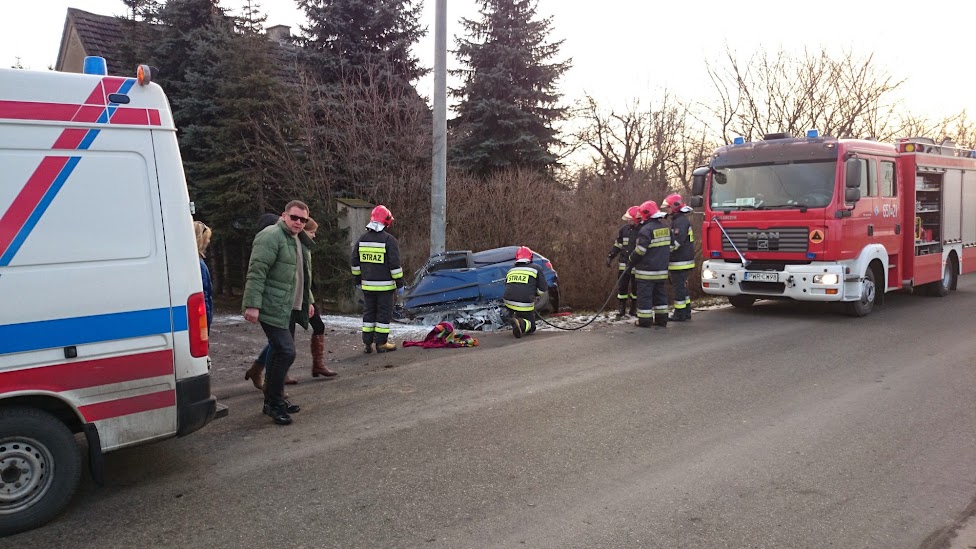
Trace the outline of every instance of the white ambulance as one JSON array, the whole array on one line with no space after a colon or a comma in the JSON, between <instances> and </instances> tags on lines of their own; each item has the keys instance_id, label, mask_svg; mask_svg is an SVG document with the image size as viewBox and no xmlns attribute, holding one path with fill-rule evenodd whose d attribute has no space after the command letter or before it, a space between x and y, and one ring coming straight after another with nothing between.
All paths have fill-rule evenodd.
<instances>
[{"instance_id":1,"label":"white ambulance","mask_svg":"<svg viewBox=\"0 0 976 549\"><path fill-rule=\"evenodd\" d=\"M26 530L48 522L69 502L79 481L83 462L74 434L83 433L88 442L90 470L97 483L102 479L102 453L199 430L217 415L217 403L210 390L206 314L188 194L169 103L160 87L150 82L149 67L140 67L136 78L105 76L103 58L89 58L85 74L0 69L0 536Z\"/></svg>"}]
</instances>

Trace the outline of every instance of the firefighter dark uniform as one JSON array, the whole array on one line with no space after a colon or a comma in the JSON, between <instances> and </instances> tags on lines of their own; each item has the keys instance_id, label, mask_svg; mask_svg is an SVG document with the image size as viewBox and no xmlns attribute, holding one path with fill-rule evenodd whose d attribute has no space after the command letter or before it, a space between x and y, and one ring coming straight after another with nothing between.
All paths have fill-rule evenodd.
<instances>
[{"instance_id":1,"label":"firefighter dark uniform","mask_svg":"<svg viewBox=\"0 0 976 549\"><path fill-rule=\"evenodd\" d=\"M617 237L607 257L607 266L610 266L613 259L619 256L618 266L619 272L617 295L619 306L617 317L619 319L627 314L627 299L631 299L630 316L636 316L636 290L632 271L627 270L627 261L633 251L638 229L637 217L639 208L635 206L630 208L622 218L629 222L619 228Z\"/></svg>"},{"instance_id":2,"label":"firefighter dark uniform","mask_svg":"<svg viewBox=\"0 0 976 549\"><path fill-rule=\"evenodd\" d=\"M528 248L523 246L517 251L515 265L506 273L506 283L502 301L511 314L509 322L513 330L513 335L517 338L521 338L523 334L533 333L536 329L536 319L535 304L536 298L545 294L548 290L548 286L545 276L540 267L532 262L532 251Z\"/></svg>"},{"instance_id":3,"label":"firefighter dark uniform","mask_svg":"<svg viewBox=\"0 0 976 549\"><path fill-rule=\"evenodd\" d=\"M653 325L666 327L668 320L668 301L667 286L669 255L671 236L670 230L663 222L664 215L653 201L647 201L640 206L642 223L637 235L634 252L630 256L629 263L632 267L635 278L637 291L637 326L646 327Z\"/></svg>"},{"instance_id":4,"label":"firefighter dark uniform","mask_svg":"<svg viewBox=\"0 0 976 549\"><path fill-rule=\"evenodd\" d=\"M694 210L683 203L679 195L674 194L667 197L663 205L671 210L672 219L670 224L671 230L670 260L668 268L673 295L673 303L674 311L670 319L674 321L685 321L691 319L691 302L687 285L688 276L695 265L694 235L690 220L687 214Z\"/></svg>"},{"instance_id":5,"label":"firefighter dark uniform","mask_svg":"<svg viewBox=\"0 0 976 549\"><path fill-rule=\"evenodd\" d=\"M394 219L389 210L381 205L374 208L366 231L358 240L351 257L351 269L357 285L361 285L364 303L362 337L365 346L364 353L371 353L373 344L378 352L396 351L396 345L388 341L394 306L394 295L397 288L403 286L403 273L400 263L400 254L397 240L385 230Z\"/></svg>"}]
</instances>

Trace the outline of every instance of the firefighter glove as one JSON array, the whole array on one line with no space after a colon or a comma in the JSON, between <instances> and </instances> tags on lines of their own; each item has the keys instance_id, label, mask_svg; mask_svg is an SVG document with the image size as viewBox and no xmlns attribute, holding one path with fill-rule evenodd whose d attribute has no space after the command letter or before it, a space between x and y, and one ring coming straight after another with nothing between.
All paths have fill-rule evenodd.
<instances>
[{"instance_id":1,"label":"firefighter glove","mask_svg":"<svg viewBox=\"0 0 976 549\"><path fill-rule=\"evenodd\" d=\"M609 255L606 260L606 266L610 268L611 264L613 257L612 255Z\"/></svg>"}]
</instances>

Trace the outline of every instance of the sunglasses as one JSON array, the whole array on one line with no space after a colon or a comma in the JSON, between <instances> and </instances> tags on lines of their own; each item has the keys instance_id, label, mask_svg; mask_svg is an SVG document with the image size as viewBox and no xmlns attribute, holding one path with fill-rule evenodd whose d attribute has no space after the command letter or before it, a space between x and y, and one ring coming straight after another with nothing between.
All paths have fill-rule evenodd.
<instances>
[{"instance_id":1,"label":"sunglasses","mask_svg":"<svg viewBox=\"0 0 976 549\"><path fill-rule=\"evenodd\" d=\"M289 218L293 221L299 221L304 224L308 222L308 218L296 215L289 214Z\"/></svg>"}]
</instances>

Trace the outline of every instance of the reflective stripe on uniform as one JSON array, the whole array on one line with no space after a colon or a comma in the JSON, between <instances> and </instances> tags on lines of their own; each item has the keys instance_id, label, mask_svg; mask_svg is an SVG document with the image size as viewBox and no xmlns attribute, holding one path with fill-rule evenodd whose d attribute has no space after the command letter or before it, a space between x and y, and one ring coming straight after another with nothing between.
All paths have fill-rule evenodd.
<instances>
[{"instance_id":1,"label":"reflective stripe on uniform","mask_svg":"<svg viewBox=\"0 0 976 549\"><path fill-rule=\"evenodd\" d=\"M361 287L363 291L384 291L395 290L396 286L393 280L374 281L368 280L361 280Z\"/></svg>"},{"instance_id":2,"label":"reflective stripe on uniform","mask_svg":"<svg viewBox=\"0 0 976 549\"><path fill-rule=\"evenodd\" d=\"M375 323L375 333L390 334L390 325L382 323Z\"/></svg>"},{"instance_id":3,"label":"reflective stripe on uniform","mask_svg":"<svg viewBox=\"0 0 976 549\"><path fill-rule=\"evenodd\" d=\"M666 270L649 271L645 270L641 270L635 269L633 273L636 279L641 280L666 280L668 277Z\"/></svg>"},{"instance_id":4,"label":"reflective stripe on uniform","mask_svg":"<svg viewBox=\"0 0 976 549\"><path fill-rule=\"evenodd\" d=\"M695 260L689 260L687 261L673 261L669 263L668 270L684 270L691 269L695 267Z\"/></svg>"},{"instance_id":5,"label":"reflective stripe on uniform","mask_svg":"<svg viewBox=\"0 0 976 549\"><path fill-rule=\"evenodd\" d=\"M534 311L535 308L533 303L517 302L516 301L504 300L504 303L506 307L515 311L523 312L530 311Z\"/></svg>"},{"instance_id":6,"label":"reflective stripe on uniform","mask_svg":"<svg viewBox=\"0 0 976 549\"><path fill-rule=\"evenodd\" d=\"M391 275L394 280L398 279L403 277L403 272L402 268L391 269Z\"/></svg>"}]
</instances>

